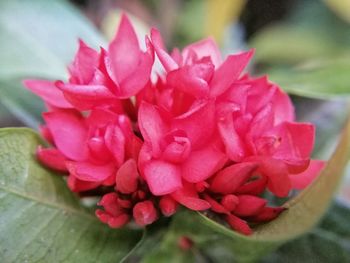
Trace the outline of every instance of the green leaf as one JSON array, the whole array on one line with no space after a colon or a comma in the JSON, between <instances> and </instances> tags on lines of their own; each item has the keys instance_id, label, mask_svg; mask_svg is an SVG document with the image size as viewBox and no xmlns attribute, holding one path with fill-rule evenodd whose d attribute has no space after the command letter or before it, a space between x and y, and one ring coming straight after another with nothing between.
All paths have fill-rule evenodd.
<instances>
[{"instance_id":1,"label":"green leaf","mask_svg":"<svg viewBox=\"0 0 350 263\"><path fill-rule=\"evenodd\" d=\"M260 65L261 73L269 75L272 81L277 83L288 92L294 94L314 98L341 98L350 96L350 87L348 83L350 82L350 55L349 51L350 39L350 26L333 14L321 1L314 0L297 3L287 18L280 23L276 23L261 30L251 39L249 45L256 48L255 62Z\"/></svg>"},{"instance_id":2,"label":"green leaf","mask_svg":"<svg viewBox=\"0 0 350 263\"><path fill-rule=\"evenodd\" d=\"M244 236L233 231L209 218L203 214L192 212L187 210L177 214L169 230L158 249L154 251L143 260L146 262L151 262L156 258L163 259L157 262L166 262L167 256L174 262L181 262L186 257L190 257L195 258L199 254L202 258L216 262L230 262L234 260L245 262L250 262L258 259L272 251L282 244L306 233L312 230L326 212L331 202L350 154L350 121L349 121L341 137L335 152L318 178L307 188L301 192L294 198L283 205L288 209L281 214L278 218L268 223L255 227L253 236ZM181 250L178 245L179 239L184 236L186 236L193 240L195 245L193 249L185 251Z\"/></svg>"},{"instance_id":3,"label":"green leaf","mask_svg":"<svg viewBox=\"0 0 350 263\"><path fill-rule=\"evenodd\" d=\"M38 136L29 129L0 129L0 205L1 209L0 218L0 262L118 262L130 252L142 237L142 231L128 229L114 230L99 222L96 218L81 207L77 198L70 192L61 176L51 173L39 165L36 160L34 154L36 148L41 142Z\"/></svg>"},{"instance_id":4,"label":"green leaf","mask_svg":"<svg viewBox=\"0 0 350 263\"><path fill-rule=\"evenodd\" d=\"M7 67L1 67L0 74L0 78L4 77L24 77L22 76L61 78L65 76L65 65L72 60L75 52L78 46L78 38L81 38L89 44L96 48L105 43L103 39L97 32L93 25L70 4L66 1L62 0L54 0L50 1L42 0L29 1L13 0L4 0L0 2L0 26L1 46L0 61Z\"/></svg>"},{"instance_id":5,"label":"green leaf","mask_svg":"<svg viewBox=\"0 0 350 263\"><path fill-rule=\"evenodd\" d=\"M42 0L29 1L13 0L2 0L0 3L0 81L1 102L5 105L21 120L29 126L36 127L44 104L31 96L25 91L21 92L22 87L21 80L28 78L66 79L66 66L73 58L78 46L78 38L82 38L87 43L95 48L105 44L105 41L99 34L92 24L74 7L66 1L62 0L54 0L50 1ZM37 106L29 108L29 104ZM23 101L28 101L24 107Z\"/></svg>"},{"instance_id":6,"label":"green leaf","mask_svg":"<svg viewBox=\"0 0 350 263\"><path fill-rule=\"evenodd\" d=\"M275 252L264 258L263 258L262 262L270 263L279 262L302 262L306 259L312 259L313 262L323 263L334 262L350 262L350 209L344 206L339 203L335 203L333 207L329 211L318 227L313 230L308 234L287 243L282 246Z\"/></svg>"},{"instance_id":7,"label":"green leaf","mask_svg":"<svg viewBox=\"0 0 350 263\"><path fill-rule=\"evenodd\" d=\"M350 95L350 56L344 54L342 58L334 58L330 60L321 60L307 63L301 66L288 69L273 69L269 71L269 76L271 80L277 83L285 90L290 93L303 96L315 98L323 98L327 99L332 98L348 98Z\"/></svg>"}]
</instances>

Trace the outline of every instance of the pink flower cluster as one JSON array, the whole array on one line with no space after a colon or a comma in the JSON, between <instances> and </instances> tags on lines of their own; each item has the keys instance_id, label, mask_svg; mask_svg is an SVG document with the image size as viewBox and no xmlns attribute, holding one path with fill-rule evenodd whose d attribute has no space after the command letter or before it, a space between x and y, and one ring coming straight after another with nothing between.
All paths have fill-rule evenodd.
<instances>
[{"instance_id":1,"label":"pink flower cluster","mask_svg":"<svg viewBox=\"0 0 350 263\"><path fill-rule=\"evenodd\" d=\"M80 41L79 49L73 62L68 67L69 81L25 80L25 86L46 101L49 111L43 114L45 125L41 127L41 133L52 146L51 148L38 147L37 156L43 164L68 175L67 184L73 192L98 194L102 196L96 216L111 227L121 227L132 219L141 226L153 223L160 215L169 216L175 213L179 204L196 211L210 210L226 221L235 230L245 234L251 234L251 223L265 222L274 219L283 209L279 207L269 207L262 195L266 190L278 197L287 197L292 189L303 189L316 177L323 165L321 161L309 160L314 142L314 126L307 123L296 123L292 104L288 96L275 84L268 81L266 77L254 78L242 73L252 56L253 51L230 55L223 61L219 51L212 38L189 45L181 51L174 49L172 53L167 53L158 30L153 29L145 40L146 50L141 50L134 30L127 17L123 16L117 34L108 47L97 52ZM161 73L152 70L156 53L164 69Z\"/></svg>"}]
</instances>

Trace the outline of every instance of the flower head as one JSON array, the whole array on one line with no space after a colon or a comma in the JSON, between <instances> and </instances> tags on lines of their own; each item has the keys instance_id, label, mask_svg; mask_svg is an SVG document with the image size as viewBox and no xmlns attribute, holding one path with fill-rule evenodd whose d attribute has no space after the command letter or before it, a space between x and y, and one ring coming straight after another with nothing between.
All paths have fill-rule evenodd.
<instances>
[{"instance_id":1,"label":"flower head","mask_svg":"<svg viewBox=\"0 0 350 263\"><path fill-rule=\"evenodd\" d=\"M176 49L170 53L166 51L159 32L153 28L149 37L145 38L146 50L141 50L134 30L127 17L123 15L116 35L107 48L95 51L80 40L78 51L73 61L68 67L69 76L68 81L25 80L24 84L46 102L49 111L43 114L45 125L41 127L42 134L53 147L47 148L38 147L37 158L45 165L68 175L67 182L70 190L83 194L98 194L101 198L96 216L111 227L121 227L132 219L141 226L150 224L157 220L160 214L170 216L176 213L179 204L196 211L209 210L226 221L230 227L244 234L253 233L250 224L269 221L277 217L284 209L280 207L271 207L261 194L268 191L277 197L287 197L292 189L303 189L316 177L323 165L323 161L309 160L314 142L314 128L312 124L295 122L294 109L288 95L265 77L255 78L243 72L255 52L250 51L232 55L223 60L214 41L209 38L187 46L181 51ZM157 79L150 79L155 53L165 69L157 74Z\"/></svg>"}]
</instances>

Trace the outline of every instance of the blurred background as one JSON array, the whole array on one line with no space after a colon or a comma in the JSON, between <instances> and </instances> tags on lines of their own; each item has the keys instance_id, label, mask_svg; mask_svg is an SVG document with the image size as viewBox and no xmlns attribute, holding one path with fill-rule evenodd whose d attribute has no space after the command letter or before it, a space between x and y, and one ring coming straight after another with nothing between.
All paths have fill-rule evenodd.
<instances>
[{"instance_id":1,"label":"blurred background","mask_svg":"<svg viewBox=\"0 0 350 263\"><path fill-rule=\"evenodd\" d=\"M159 28L169 49L180 47L209 36L214 37L225 55L237 51L255 48L256 52L250 68L254 75L268 74L270 79L276 82L291 95L295 104L298 120L313 122L317 127L317 133L314 157L327 159L331 154L347 115L348 109L347 103L350 93L350 0L161 0L54 0L50 1L42 0L23 1L19 0L0 0L0 127L17 126L27 126L35 129L39 126L44 105L40 100L23 88L21 81L26 78L64 79L66 76L65 67L72 59L77 47L77 37L81 38L93 47L105 46L108 40L112 38L119 22L121 12L127 12L131 17L140 36L148 33L151 27ZM350 176L346 176L340 188L337 203L332 211L339 213L350 222ZM350 250L350 229L329 230L337 222L327 217L320 227L332 235L340 234L345 247ZM276 254L268 258L266 263L287 252L283 246ZM301 250L300 244L294 249Z\"/></svg>"}]
</instances>

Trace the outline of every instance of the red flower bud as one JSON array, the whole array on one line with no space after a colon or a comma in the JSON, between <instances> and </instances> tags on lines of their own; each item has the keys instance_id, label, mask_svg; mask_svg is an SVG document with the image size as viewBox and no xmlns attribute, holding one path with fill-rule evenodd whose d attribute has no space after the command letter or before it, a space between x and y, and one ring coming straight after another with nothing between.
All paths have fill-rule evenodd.
<instances>
[{"instance_id":1,"label":"red flower bud","mask_svg":"<svg viewBox=\"0 0 350 263\"><path fill-rule=\"evenodd\" d=\"M135 220L135 221L138 225L143 226L148 225L154 222L158 217L157 212L152 201L148 200L146 201L140 202L135 205L133 209L133 216Z\"/></svg>"},{"instance_id":2,"label":"red flower bud","mask_svg":"<svg viewBox=\"0 0 350 263\"><path fill-rule=\"evenodd\" d=\"M267 202L266 200L255 196L247 195L241 195L237 197L239 201L234 211L234 214L241 216L253 216L258 214L265 206Z\"/></svg>"},{"instance_id":3,"label":"red flower bud","mask_svg":"<svg viewBox=\"0 0 350 263\"><path fill-rule=\"evenodd\" d=\"M172 215L176 212L177 208L177 203L174 199L169 196L164 196L160 198L159 206L161 210L162 214L168 217Z\"/></svg>"},{"instance_id":4,"label":"red flower bud","mask_svg":"<svg viewBox=\"0 0 350 263\"><path fill-rule=\"evenodd\" d=\"M239 202L239 200L237 196L230 194L225 196L224 196L221 201L221 203L227 210L231 212L232 211L235 209Z\"/></svg>"},{"instance_id":5,"label":"red flower bud","mask_svg":"<svg viewBox=\"0 0 350 263\"><path fill-rule=\"evenodd\" d=\"M214 178L211 184L210 188L213 192L225 194L230 194L234 193L236 189L240 186L250 177L252 172L257 168L257 163L252 163L246 162L232 165L219 172Z\"/></svg>"},{"instance_id":6,"label":"red flower bud","mask_svg":"<svg viewBox=\"0 0 350 263\"><path fill-rule=\"evenodd\" d=\"M276 208L268 207L264 207L262 211L252 219L252 221L257 222L267 222L272 220L276 218L279 214L285 210L287 209L283 207L274 207Z\"/></svg>"},{"instance_id":7,"label":"red flower bud","mask_svg":"<svg viewBox=\"0 0 350 263\"><path fill-rule=\"evenodd\" d=\"M231 227L233 229L243 234L247 235L251 235L252 233L252 231L247 222L231 214L230 214L225 217L225 218L227 222Z\"/></svg>"},{"instance_id":8,"label":"red flower bud","mask_svg":"<svg viewBox=\"0 0 350 263\"><path fill-rule=\"evenodd\" d=\"M133 192L137 190L138 181L138 177L139 177L135 160L131 159L130 159L124 163L119 169L116 176L116 190L122 193L127 194L133 193Z\"/></svg>"}]
</instances>

